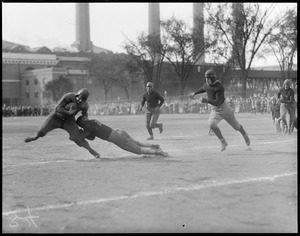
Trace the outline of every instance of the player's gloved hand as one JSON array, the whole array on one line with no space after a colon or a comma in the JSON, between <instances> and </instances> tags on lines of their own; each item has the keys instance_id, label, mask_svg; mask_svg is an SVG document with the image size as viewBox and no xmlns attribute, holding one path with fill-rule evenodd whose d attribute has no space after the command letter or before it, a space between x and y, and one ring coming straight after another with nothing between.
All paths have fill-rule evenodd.
<instances>
[{"instance_id":1,"label":"player's gloved hand","mask_svg":"<svg viewBox=\"0 0 300 236\"><path fill-rule=\"evenodd\" d=\"M195 95L193 92L190 96L191 99L193 99Z\"/></svg>"},{"instance_id":2,"label":"player's gloved hand","mask_svg":"<svg viewBox=\"0 0 300 236\"><path fill-rule=\"evenodd\" d=\"M208 102L207 98L202 98L201 102L204 103L208 103Z\"/></svg>"}]
</instances>

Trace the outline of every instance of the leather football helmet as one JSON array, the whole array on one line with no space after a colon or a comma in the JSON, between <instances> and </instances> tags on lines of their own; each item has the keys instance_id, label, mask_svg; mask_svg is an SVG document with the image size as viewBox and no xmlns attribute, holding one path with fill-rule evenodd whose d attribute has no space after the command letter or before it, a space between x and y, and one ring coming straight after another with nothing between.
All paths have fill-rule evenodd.
<instances>
[{"instance_id":1,"label":"leather football helmet","mask_svg":"<svg viewBox=\"0 0 300 236\"><path fill-rule=\"evenodd\" d=\"M208 69L205 73L205 78L208 85L213 85L215 83L216 79L216 74L214 70L210 69Z\"/></svg>"},{"instance_id":2,"label":"leather football helmet","mask_svg":"<svg viewBox=\"0 0 300 236\"><path fill-rule=\"evenodd\" d=\"M207 77L211 79L213 83L216 79L216 74L214 70L212 69L208 69L205 73L205 77Z\"/></svg>"},{"instance_id":3,"label":"leather football helmet","mask_svg":"<svg viewBox=\"0 0 300 236\"><path fill-rule=\"evenodd\" d=\"M291 86L292 82L291 84L291 80L287 79L286 79L283 84L284 85L286 85Z\"/></svg>"},{"instance_id":4,"label":"leather football helmet","mask_svg":"<svg viewBox=\"0 0 300 236\"><path fill-rule=\"evenodd\" d=\"M77 93L76 96L79 96L81 99L86 100L87 100L88 96L89 98L89 93L88 89L84 88L80 89Z\"/></svg>"},{"instance_id":5,"label":"leather football helmet","mask_svg":"<svg viewBox=\"0 0 300 236\"><path fill-rule=\"evenodd\" d=\"M146 85L146 87L153 87L153 83L152 82L148 82Z\"/></svg>"}]
</instances>

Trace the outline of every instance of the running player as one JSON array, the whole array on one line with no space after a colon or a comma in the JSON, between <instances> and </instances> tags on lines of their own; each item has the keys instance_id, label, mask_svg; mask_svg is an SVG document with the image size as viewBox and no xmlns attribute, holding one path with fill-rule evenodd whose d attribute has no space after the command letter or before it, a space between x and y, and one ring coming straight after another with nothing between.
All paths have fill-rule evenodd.
<instances>
[{"instance_id":1,"label":"running player","mask_svg":"<svg viewBox=\"0 0 300 236\"><path fill-rule=\"evenodd\" d=\"M278 98L281 103L280 108L280 119L286 127L285 133L291 134L292 129L292 125L294 121L295 117L296 106L295 99L295 92L291 87L291 81L287 79L283 82L283 87L281 87L278 93ZM286 116L287 113L289 113L289 124L287 123Z\"/></svg>"},{"instance_id":2,"label":"running player","mask_svg":"<svg viewBox=\"0 0 300 236\"><path fill-rule=\"evenodd\" d=\"M133 139L128 133L123 130L119 129L114 129L101 123L97 120L93 119L94 120L90 120L85 116L79 116L76 121L77 123L83 130L78 138L81 139L86 139L93 140L97 137L112 143L125 150L137 154L150 154L155 155L168 156L168 153L162 151L159 145L144 143L139 142Z\"/></svg>"},{"instance_id":3,"label":"running player","mask_svg":"<svg viewBox=\"0 0 300 236\"><path fill-rule=\"evenodd\" d=\"M141 111L146 102L146 110L145 114L146 120L146 126L147 130L150 135L150 137L146 139L149 140L153 140L153 133L152 129L157 128L159 128L159 132L162 133L163 129L163 123L158 124L157 121L159 117L160 113L160 108L163 104L164 103L164 99L158 92L154 91L152 82L148 82L146 85L146 89L147 91L148 92L144 93L140 109Z\"/></svg>"},{"instance_id":4,"label":"running player","mask_svg":"<svg viewBox=\"0 0 300 236\"><path fill-rule=\"evenodd\" d=\"M75 93L71 92L66 94L60 99L53 112L46 118L44 122L38 130L34 137L28 137L23 141L28 142L34 141L41 137L45 136L47 133L54 129L59 128L66 130L69 134L69 139L75 142L77 145L86 149L95 157L98 158L100 157L99 153L92 149L89 144L86 140L79 139L75 138L80 134L80 132L75 120L75 117L78 112L81 111L82 115L87 116L88 104L86 101L89 95L89 91L85 88L84 88ZM70 103L74 103L77 105L75 110L72 106L67 111L65 107Z\"/></svg>"},{"instance_id":5,"label":"running player","mask_svg":"<svg viewBox=\"0 0 300 236\"><path fill-rule=\"evenodd\" d=\"M217 79L215 71L209 68L205 73L206 82L201 88L190 95L190 98L193 99L196 94L200 94L206 92L208 97L206 98L202 98L202 103L206 103L210 104L211 108L211 112L209 120L208 119L209 126L214 132L219 139L221 143L221 151L224 151L228 145L220 130L217 125L223 118L236 130L240 132L243 136L245 141L248 148L247 150L251 150L250 145L250 140L242 125L237 121L234 114L234 110L228 106L225 100L224 93L224 88L220 81Z\"/></svg>"}]
</instances>

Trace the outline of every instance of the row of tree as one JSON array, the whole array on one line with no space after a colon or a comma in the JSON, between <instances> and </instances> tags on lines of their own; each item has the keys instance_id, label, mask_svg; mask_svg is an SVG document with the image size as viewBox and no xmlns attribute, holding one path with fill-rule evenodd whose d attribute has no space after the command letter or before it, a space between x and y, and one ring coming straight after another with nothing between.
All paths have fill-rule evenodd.
<instances>
[{"instance_id":1,"label":"row of tree","mask_svg":"<svg viewBox=\"0 0 300 236\"><path fill-rule=\"evenodd\" d=\"M199 63L199 59L205 55L209 55L210 60L215 64L225 66L224 74L227 70L237 68L241 70L242 91L246 97L246 83L249 71L254 60L271 54L275 55L283 73L282 79L288 78L297 54L297 13L296 8L289 9L277 16L272 18L272 12L277 4L270 4L268 8L263 8L264 4L258 3L204 3L205 16L194 19L194 28L190 27L187 23L174 17L160 22L160 32L151 35L141 31L136 40L126 39L124 46L126 53L91 54L91 60L84 65L96 82L102 85L106 96L113 85L117 85L123 89L128 98L130 98L129 89L132 82L141 79L146 83L150 81L158 88L168 76L160 76L163 74L172 74L172 79L180 84L180 95L184 95L187 82L192 68ZM203 27L195 27L197 25L204 26L206 32L203 36Z\"/></svg>"}]
</instances>

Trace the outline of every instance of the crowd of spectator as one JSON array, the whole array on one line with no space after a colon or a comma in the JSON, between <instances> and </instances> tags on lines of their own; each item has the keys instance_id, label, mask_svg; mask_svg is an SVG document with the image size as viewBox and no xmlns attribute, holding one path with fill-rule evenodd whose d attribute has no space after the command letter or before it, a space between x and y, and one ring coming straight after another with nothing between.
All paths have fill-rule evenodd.
<instances>
[{"instance_id":1,"label":"crowd of spectator","mask_svg":"<svg viewBox=\"0 0 300 236\"><path fill-rule=\"evenodd\" d=\"M210 107L206 104L201 103L201 96L192 100L187 97L181 98L167 97L161 108L161 114L171 114L206 113L210 113ZM268 95L262 95L258 94L249 97L245 99L241 97L237 98L233 96L226 98L228 104L238 113L246 113L244 112L255 114L260 113L262 114L271 112L270 106L272 97ZM113 102L100 103L94 104L90 103L88 114L92 115L133 115L144 114L144 111L140 111L141 103L140 101L115 101ZM56 105L46 106L8 106L4 104L2 108L2 116L6 117L13 116L46 116L51 113Z\"/></svg>"},{"instance_id":2,"label":"crowd of spectator","mask_svg":"<svg viewBox=\"0 0 300 236\"><path fill-rule=\"evenodd\" d=\"M53 110L55 106L54 105L44 106L11 106L4 104L3 103L2 110L2 117L7 117L26 116L46 116L50 114Z\"/></svg>"}]
</instances>

